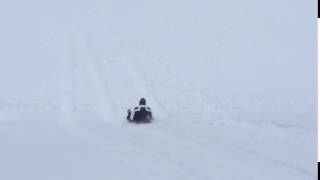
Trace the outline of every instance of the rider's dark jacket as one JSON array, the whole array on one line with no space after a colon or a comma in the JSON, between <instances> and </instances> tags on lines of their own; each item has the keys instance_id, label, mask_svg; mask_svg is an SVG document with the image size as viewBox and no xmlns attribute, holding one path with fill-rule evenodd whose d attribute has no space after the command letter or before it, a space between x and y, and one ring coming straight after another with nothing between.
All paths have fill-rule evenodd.
<instances>
[{"instance_id":1,"label":"rider's dark jacket","mask_svg":"<svg viewBox=\"0 0 320 180\"><path fill-rule=\"evenodd\" d=\"M133 121L142 121L147 120L145 119L151 120L153 119L152 115L152 111L151 108L145 105L140 105L136 107L132 110L128 111L127 119Z\"/></svg>"}]
</instances>

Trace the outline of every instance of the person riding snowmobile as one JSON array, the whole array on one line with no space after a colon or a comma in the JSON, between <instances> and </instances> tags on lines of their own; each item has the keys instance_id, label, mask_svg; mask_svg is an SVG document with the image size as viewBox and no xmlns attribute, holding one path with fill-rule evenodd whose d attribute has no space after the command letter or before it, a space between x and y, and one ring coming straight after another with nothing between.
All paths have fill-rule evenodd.
<instances>
[{"instance_id":1,"label":"person riding snowmobile","mask_svg":"<svg viewBox=\"0 0 320 180\"><path fill-rule=\"evenodd\" d=\"M152 111L150 107L146 106L146 102L145 98L141 98L139 101L139 105L132 110L129 109L127 112L127 120L130 122L143 123L147 123L152 121L153 120Z\"/></svg>"}]
</instances>

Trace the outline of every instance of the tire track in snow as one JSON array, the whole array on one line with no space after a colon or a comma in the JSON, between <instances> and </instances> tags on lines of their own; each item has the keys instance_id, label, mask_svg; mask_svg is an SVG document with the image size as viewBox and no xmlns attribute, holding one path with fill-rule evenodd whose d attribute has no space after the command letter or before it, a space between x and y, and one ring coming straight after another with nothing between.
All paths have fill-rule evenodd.
<instances>
[{"instance_id":1,"label":"tire track in snow","mask_svg":"<svg viewBox=\"0 0 320 180\"><path fill-rule=\"evenodd\" d=\"M162 156L156 155L151 151L147 150L141 146L141 143L133 141L130 142L126 137L131 136L128 134L124 137L121 136L121 134L117 136L117 143L112 143L110 144L105 142L105 140L111 137L114 137L116 133L110 134L103 136L97 136L95 131L90 132L87 126L78 126L80 117L76 117L77 112L73 112L73 118L66 124L64 124L67 129L73 133L84 138L88 141L105 148L112 146L122 149L130 149L136 151L142 151L146 154L150 154L149 158L153 159L155 156L158 161L162 161L166 166L155 167L161 170L161 167L167 167L170 169L174 170L174 172L178 172L178 174L171 174L178 177L175 179L182 179L193 180L199 178L188 175L188 171L183 168L181 168L170 161L164 160ZM93 71L98 72L94 75L89 75L93 78L97 78L97 75L99 75L98 81L95 83L100 83L100 86L95 86L92 88L101 88L102 93L102 86L109 86L103 79L102 73L97 65L95 61L91 61L89 66L91 66L89 72L83 74L89 74ZM148 171L142 170L136 167L141 167L149 169L138 163L134 162L127 161L127 164L133 164L134 168L138 172L148 179L152 178L153 179L157 179L154 177L149 175ZM106 127L113 129L115 128L119 130L120 133L124 131L118 123L108 123ZM108 112L100 106L100 111L104 111L101 114L102 118L105 119L109 117ZM105 96L110 96L109 88L104 89ZM84 60L86 65L90 60L87 56ZM94 122L90 121L91 125L99 123L98 121ZM161 180L163 179L161 175L162 174L158 174ZM110 103L113 105L112 101L107 101ZM131 152L127 151L125 152L128 154ZM103 122L108 122L107 120ZM100 125L96 127L97 129ZM143 154L142 161L144 157ZM170 176L166 178L171 178Z\"/></svg>"},{"instance_id":2,"label":"tire track in snow","mask_svg":"<svg viewBox=\"0 0 320 180\"><path fill-rule=\"evenodd\" d=\"M131 148L142 151L150 157L155 156L162 160L164 164L169 165L178 172L183 172L187 173L191 171L194 172L192 179L210 179L213 175L212 170L223 171L227 169L234 169L236 173L230 174L230 178L242 177L248 179L263 179L261 175L252 173L249 167L244 172L239 172L244 169L241 164L224 162L227 158L218 156L222 155L202 147L198 147L194 144L186 141L182 141L174 137L165 135L163 132L146 129L138 129L125 126L111 125L115 130L116 128L119 132L112 134L114 135L120 133L116 139L126 144L123 148ZM128 84L137 79L143 79L141 76L142 72L124 57L118 57L114 59L105 59L102 64L98 64L94 58L88 56L87 63L90 63L90 72L96 71L97 73L91 77L99 80L94 88L99 88L104 95L114 100L108 102L117 112L119 120L123 115L122 109L127 108L120 103L116 102L112 96L116 96L123 97L128 94L127 91L129 89ZM102 133L111 127L110 124L96 134L97 127L90 131L88 136L93 136L97 144L104 144L103 140L107 139L108 134ZM145 80L141 80L138 87L132 86L134 91L129 97L133 97L141 92L146 91ZM100 108L103 118L107 118L110 117L104 108ZM125 69L128 74L127 76L117 76L118 72ZM131 101L127 99L126 101L128 104L136 100L136 98L132 98ZM148 136L152 136L153 139L143 139ZM125 134L125 138L121 136L121 133ZM103 72L101 69L103 67L106 67ZM217 175L225 175L225 173L220 174ZM220 176L215 175L217 179ZM122 88L121 92L117 91ZM105 89L101 87L108 87ZM195 157L189 157L189 155L193 156ZM241 169L237 170L239 166Z\"/></svg>"},{"instance_id":3,"label":"tire track in snow","mask_svg":"<svg viewBox=\"0 0 320 180\"><path fill-rule=\"evenodd\" d=\"M203 150L195 149L180 142L156 133L148 131L142 133L130 128L113 124L109 124L106 127L110 128L110 125L114 128L125 134L125 137L130 138L121 140L125 143L129 143L128 148L133 147L144 150L144 151L165 161L167 165L175 165L172 167L187 174L193 171L193 179L210 179L213 174L212 170L222 171L229 169L228 165L224 164L222 160L217 161L216 157L208 156L207 152L204 153ZM122 97L126 95L126 91L122 91L123 94L119 93L118 89L129 90L128 84L136 79L140 79L139 74L126 60L120 58L120 59L104 61L107 68L104 72L101 72L101 66L98 67L97 62L90 62L96 66L95 70L98 71L100 86L108 86L108 91L103 91L110 96L115 96ZM136 94L143 92L143 94L148 94L143 81L138 81L138 86L133 86L133 95L128 97L133 97L134 101L136 101ZM115 76L116 73L123 68L127 70L125 71L129 74L125 76ZM156 139L150 140L145 141L144 137L150 135ZM215 167L213 168L207 165L210 160L219 163L211 164ZM243 176L243 173L238 171L237 175L230 175L234 178L235 177ZM120 109L121 104L111 104L116 108ZM107 136L101 136L102 142L106 137ZM119 117L121 117L121 111L118 111ZM119 135L117 140L121 139L121 135ZM91 132L95 135L96 130ZM103 116L108 113L102 113ZM90 60L94 61L96 60L92 59ZM160 141L162 143L156 143ZM179 156L177 158L173 156ZM245 174L244 177L248 177ZM91 69L93 72L94 68Z\"/></svg>"},{"instance_id":4,"label":"tire track in snow","mask_svg":"<svg viewBox=\"0 0 320 180\"><path fill-rule=\"evenodd\" d=\"M108 151L111 151L111 154L129 154L133 152L142 152L145 154L150 154L149 159L154 160L154 154L129 141L120 134L123 130L116 133L113 131L114 127L121 127L116 125L113 123L108 123L106 127L103 131L113 132L102 136L96 134L95 130L101 126L101 122L98 121L99 117L93 118L97 115L86 115L87 113L77 111L74 107L74 95L76 86L74 85L75 78L80 78L84 81L88 79L96 78L100 74L90 75L94 69L88 66L87 57L83 57L77 60L77 62L87 67L86 71L79 69L79 65L75 65L72 61L67 62L66 67L65 85L64 87L67 92L65 98L63 98L61 113L62 114L61 121L59 122L63 129L73 135L80 137L86 141ZM161 180L161 172L160 166L158 172L153 168L146 166L145 168L143 162L148 163L148 159L137 159L130 157L124 157L120 159L126 166L128 168L134 169L138 177L144 179L157 179L152 176L158 174ZM176 179L182 179L191 180L196 178L191 178L185 175L186 173L180 168L171 164L157 156L156 160L161 162L171 169L172 172L180 172L175 175ZM101 117L105 119L110 117L108 110L101 107L99 103L101 113ZM109 93L104 89L100 89L100 93L103 92L105 97ZM88 87L86 88L101 88L103 84L98 85L100 86ZM82 122L87 120L91 120L86 125L82 125ZM116 141L112 140L108 142L106 140L116 137ZM90 132L90 126L95 127L94 131ZM72 74L77 72L82 74ZM108 120L103 122L109 122ZM143 169L139 168L143 167Z\"/></svg>"},{"instance_id":5,"label":"tire track in snow","mask_svg":"<svg viewBox=\"0 0 320 180\"><path fill-rule=\"evenodd\" d=\"M118 146L122 143L115 145L111 146L107 143L94 134L89 132L87 127L79 125L83 119L91 119L90 123L94 124L98 122L99 117L92 118L96 116L92 114L87 116L85 116L89 113L84 113L76 110L74 103L75 94L75 78L80 78L78 74L74 74L78 71L75 71L78 67L75 62L73 54L68 58L70 58L63 62L62 84L63 97L61 97L61 105L60 109L61 113L60 116L59 123L62 129L74 136L80 137L87 142L95 145L102 149L106 150L106 154L110 151L110 147L112 147L111 153L119 156L122 154L129 154L128 150L128 145L122 144L122 146L125 145L124 147ZM135 175L139 178L146 179L150 179L149 175L139 168L139 164L133 162L126 158L122 158L121 160L124 164L126 168L134 169ZM74 47L75 43L72 41L71 48L71 53L75 53L77 52L73 50L77 47ZM81 77L90 76L90 73L91 72L84 72L82 71ZM77 62L78 63L88 64L82 61L86 59L79 58ZM105 118L106 109L104 109L101 115ZM92 67L90 68L92 72ZM110 115L107 116L110 117Z\"/></svg>"},{"instance_id":6,"label":"tire track in snow","mask_svg":"<svg viewBox=\"0 0 320 180\"><path fill-rule=\"evenodd\" d=\"M157 109L158 117L163 118L164 118L168 117L166 109L165 109L163 104L159 101L155 92L152 86L153 85L148 85L145 73L143 71L141 66L139 62L136 63L136 64L132 62L132 59L128 60L129 59L124 59L128 66L127 68L134 69L137 77L136 78L141 80L141 82L143 82L142 86L143 86L146 91L147 89L148 95L148 97L151 97L152 99L151 103L152 102L154 101L157 106ZM163 76L162 73L161 76ZM137 61L139 61L138 59ZM151 107L153 107L152 105Z\"/></svg>"},{"instance_id":7,"label":"tire track in snow","mask_svg":"<svg viewBox=\"0 0 320 180\"><path fill-rule=\"evenodd\" d=\"M165 107L164 106L158 98L157 94L155 92L153 84L151 83L148 84L149 81L147 77L151 76L150 75L150 70L142 66L146 64L153 64L150 66L154 68L151 69L151 74L157 74L161 79L166 81L171 80L172 80L172 77L167 68L159 61L157 57L153 56L149 56L152 54L148 52L150 51L145 52L140 47L136 45L133 50L135 51L148 53L149 57L144 57L146 58L140 57L144 55L142 54L138 54L135 60L137 61L133 62L132 63L133 59L125 59L129 62L130 66L137 70L139 74L139 78L143 79L143 80L148 88L149 92L153 95L152 96L156 101L163 111L164 116L162 117L166 117L168 116L168 112L167 112ZM160 78L156 78L156 82L158 83L159 79Z\"/></svg>"},{"instance_id":8,"label":"tire track in snow","mask_svg":"<svg viewBox=\"0 0 320 180\"><path fill-rule=\"evenodd\" d=\"M119 119L124 116L121 109L125 109L123 103L132 103L138 98L142 96L146 97L147 99L151 100L150 106L157 109L161 109L160 105L156 104L152 104L152 102L156 102L155 98L150 93L146 87L145 80L141 77L143 73L142 73L140 69L129 60L125 57L121 56L115 57L111 57L114 59L103 59L102 64L98 64L95 59L91 55L91 59L96 66L95 70L99 71L101 83L106 85L110 91L105 93L110 93L109 96L114 97L119 97L123 98L129 95L128 91L132 93L128 97L136 97L133 99L127 100L121 99L120 103L113 100L115 108L118 113ZM175 164L180 167L181 165L186 172L194 171L198 171L196 175L198 180L199 176L203 179L207 179L211 174L211 169L207 166L201 166L201 161L209 163L207 160L208 159L215 161L217 160L218 156L213 157L213 156L208 155L212 152L204 152L204 150L187 145L180 141L174 140L168 137L163 138L163 135L148 131L147 135L140 132L135 136L140 136L130 141L136 142L133 144L140 146L145 149L149 149L149 151L161 156L167 156L171 154L163 151L157 151L162 148L157 145L157 149L151 146L148 146L148 142L137 141L137 139L142 139L146 136L151 134L156 137L157 141L161 140L163 145L170 142L169 148L173 147L175 148L167 151L173 151L179 149L189 149L189 152L184 152L193 156L201 156L200 161L197 158L192 160L190 163L184 162L183 159L188 159L188 156L181 157L179 161L172 161L173 157L168 159L171 163ZM220 166L228 167L224 169L229 169L229 165L224 164L221 158L216 165L215 163L216 169L224 170ZM126 136L131 136L138 131L135 130L125 129L131 133ZM202 167L195 170L193 165L187 165L195 163L196 161L199 167ZM237 177L243 173L239 171L237 176L232 177ZM182 152L175 152L172 154L178 154ZM101 70L102 67L105 67L104 71ZM206 169L207 172L202 172ZM249 170L247 170L249 175ZM175 144L179 144L178 146Z\"/></svg>"},{"instance_id":9,"label":"tire track in snow","mask_svg":"<svg viewBox=\"0 0 320 180\"><path fill-rule=\"evenodd\" d=\"M98 107L102 116L106 122L113 123L119 123L117 120L114 107L113 104L114 104L113 99L110 95L110 90L111 92L110 86L104 82L103 78L101 73L97 67L94 61L92 61L86 49L86 46L80 42L78 42L79 49L81 50L83 56L82 59L82 63L86 66L87 70L87 72L83 74L88 75L91 80L91 85L92 85L91 89L96 93L92 94L92 95L98 104Z\"/></svg>"},{"instance_id":10,"label":"tire track in snow","mask_svg":"<svg viewBox=\"0 0 320 180\"><path fill-rule=\"evenodd\" d=\"M108 87L109 91L107 92L112 100L112 104L116 110L118 115L119 119L125 119L127 109L137 104L138 99L142 97L146 98L156 117L157 118L164 118L167 116L165 111L162 106L157 99L152 91L147 85L145 79L141 76L144 76L137 69L130 60L126 59L129 57L121 56L113 57L110 59L103 59L102 62L98 62L92 55L91 60L93 64L95 64L96 69L99 73L101 79L100 83ZM117 98L122 100L118 101Z\"/></svg>"}]
</instances>

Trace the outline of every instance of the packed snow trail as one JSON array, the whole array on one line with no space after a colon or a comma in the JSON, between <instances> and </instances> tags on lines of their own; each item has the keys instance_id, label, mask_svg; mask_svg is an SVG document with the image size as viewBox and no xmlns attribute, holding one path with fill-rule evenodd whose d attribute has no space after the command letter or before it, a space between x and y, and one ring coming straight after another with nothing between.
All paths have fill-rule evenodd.
<instances>
[{"instance_id":1,"label":"packed snow trail","mask_svg":"<svg viewBox=\"0 0 320 180\"><path fill-rule=\"evenodd\" d=\"M131 64L125 58L111 53L110 57L93 53L99 45L94 46L88 45L84 42L75 41L71 46L70 59L64 63L64 73L60 76L63 80L60 87L64 93L60 97L58 109L34 109L34 102L27 104L1 102L0 116L0 139L3 143L0 167L4 172L0 174L4 179L15 180L19 178L13 175L17 167L24 177L38 179L94 179L98 180L109 179L129 180L136 179L153 179L157 180L170 179L203 180L219 179L223 180L240 179L260 180L279 179L289 179L293 180L316 179L316 175L312 170L311 164L302 164L301 159L297 156L304 147L313 147L312 143L303 138L313 136L310 132L300 139L285 133L281 130L216 120L214 124L210 120L197 123L199 119L191 119L181 112L181 122L168 115L158 96L153 94L148 80L135 64ZM158 116L154 123L142 125L130 124L125 121L125 113L126 107L137 102L141 95L148 96L155 107L157 113L164 112L165 116ZM130 88L132 82L137 82L141 87L133 86L132 91L125 91ZM166 77L158 71L152 71L157 74L152 78ZM102 45L101 49L109 53L108 47ZM301 157L312 159L312 155ZM30 161L35 162L32 166L28 166ZM136 56L129 53L129 59ZM6 137L11 137L9 142Z\"/></svg>"},{"instance_id":2,"label":"packed snow trail","mask_svg":"<svg viewBox=\"0 0 320 180\"><path fill-rule=\"evenodd\" d=\"M166 117L166 112L160 104L152 92L151 88L147 86L144 75L139 70L137 67L138 59L130 59L130 54L127 54L127 50L125 55L118 54L114 56L107 58L100 59L96 59L89 50L87 50L91 58L86 60L90 63L95 64L95 70L99 73L101 81L99 82L108 88L108 94L112 100L110 101L116 110L118 115L118 119L124 120L126 116L126 110L133 107L137 105L140 98L145 97L147 100L147 105L151 107L154 114L156 118L162 119ZM106 49L107 53L112 50Z\"/></svg>"},{"instance_id":3,"label":"packed snow trail","mask_svg":"<svg viewBox=\"0 0 320 180\"><path fill-rule=\"evenodd\" d=\"M92 56L88 56L86 46L81 46L75 53L83 54L74 65L75 96L83 99L88 98L89 100L92 92L97 94L92 97L96 103L100 115L96 116L93 112L86 112L82 109L75 109L71 110L72 117L61 124L64 129L73 134L83 138L84 140L105 148L111 147L118 149L127 150L122 153L128 153L133 155L135 159L125 157L125 162L132 165L131 170L138 171L137 176L143 176L144 178L163 179L173 178L196 179L269 179L270 173L279 171L279 178L284 179L300 179L300 175L306 178L314 177L311 173L305 171L273 160L269 157L264 157L261 155L248 151L244 148L233 145L229 139L221 136L222 129L215 129L218 133L213 133L216 137L211 140L207 137L194 135L203 140L214 143L214 146L209 143L205 144L197 142L197 138L191 138L185 135L181 137L181 132L189 132L210 131L210 125L198 126L193 127L187 124L181 124L179 126L167 124L166 126L161 122L154 121L154 124L139 126L127 124L124 117L126 107L131 103L135 103L137 99L141 96L149 97L154 104L158 112L165 112L159 104L153 99L145 85L135 66L129 63L124 57L120 58L116 56L111 60L106 58L98 59ZM158 120L168 122L173 120L163 117ZM254 163L254 166L247 164L243 164L245 161ZM136 82L139 86L132 84ZM143 167L142 170L136 167ZM121 155L117 155L122 160Z\"/></svg>"}]
</instances>

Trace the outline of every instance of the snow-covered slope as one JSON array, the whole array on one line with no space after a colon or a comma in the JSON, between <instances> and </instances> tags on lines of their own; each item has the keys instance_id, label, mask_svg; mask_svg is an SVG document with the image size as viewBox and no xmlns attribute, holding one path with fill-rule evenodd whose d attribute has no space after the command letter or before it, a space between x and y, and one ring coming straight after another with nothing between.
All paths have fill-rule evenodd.
<instances>
[{"instance_id":1,"label":"snow-covered slope","mask_svg":"<svg viewBox=\"0 0 320 180\"><path fill-rule=\"evenodd\" d=\"M201 179L278 180L289 179L293 180L316 179L316 43L313 2L287 1L289 0L260 2L248 0L242 2L214 1L185 1L179 0L152 2L142 0L134 1L100 1L79 0L45 2L38 0L0 2L1 37L0 72L0 179L12 180L25 179L97 180L114 179L124 180L143 179L175 180L179 179L196 180ZM139 125L128 124L125 119L126 109L135 106L140 97L145 97L154 112L155 120L153 124Z\"/></svg>"}]
</instances>

